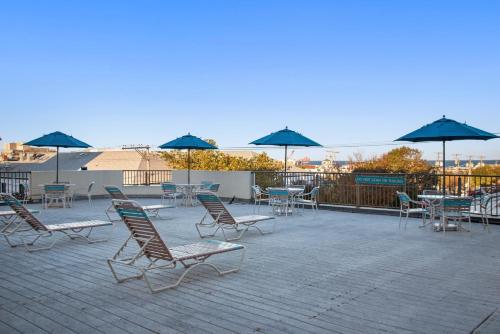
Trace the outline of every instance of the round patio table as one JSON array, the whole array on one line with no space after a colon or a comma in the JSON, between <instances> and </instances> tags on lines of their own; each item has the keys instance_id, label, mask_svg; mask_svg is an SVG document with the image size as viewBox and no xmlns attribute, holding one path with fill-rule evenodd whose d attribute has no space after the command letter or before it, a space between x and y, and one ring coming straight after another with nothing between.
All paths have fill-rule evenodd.
<instances>
[{"instance_id":1,"label":"round patio table","mask_svg":"<svg viewBox=\"0 0 500 334\"><path fill-rule=\"evenodd\" d=\"M184 200L183 203L186 206L195 206L197 203L195 196L195 192L202 187L202 184L176 184L176 186L183 195Z\"/></svg>"}]
</instances>

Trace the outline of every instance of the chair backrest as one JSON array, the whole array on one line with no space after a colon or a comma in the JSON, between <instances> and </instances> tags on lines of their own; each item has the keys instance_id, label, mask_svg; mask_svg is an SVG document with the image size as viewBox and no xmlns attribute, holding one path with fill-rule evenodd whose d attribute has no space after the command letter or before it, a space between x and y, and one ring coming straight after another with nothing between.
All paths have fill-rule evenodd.
<instances>
[{"instance_id":1,"label":"chair backrest","mask_svg":"<svg viewBox=\"0 0 500 334\"><path fill-rule=\"evenodd\" d=\"M314 187L311 191L311 197L312 199L316 199L319 195L320 187L318 186L316 187Z\"/></svg>"},{"instance_id":2,"label":"chair backrest","mask_svg":"<svg viewBox=\"0 0 500 334\"><path fill-rule=\"evenodd\" d=\"M196 194L197 198L203 205L214 220L217 219L219 223L228 224L234 224L236 223L233 217L226 208L218 196L211 192L203 191Z\"/></svg>"},{"instance_id":3,"label":"chair backrest","mask_svg":"<svg viewBox=\"0 0 500 334\"><path fill-rule=\"evenodd\" d=\"M163 182L162 184L161 182L161 187L162 191L166 194L172 194L176 192L177 188L177 186L173 183L167 182Z\"/></svg>"},{"instance_id":4,"label":"chair backrest","mask_svg":"<svg viewBox=\"0 0 500 334\"><path fill-rule=\"evenodd\" d=\"M284 199L288 200L290 194L288 190L285 188L268 188L269 196L269 197L273 198Z\"/></svg>"},{"instance_id":5,"label":"chair backrest","mask_svg":"<svg viewBox=\"0 0 500 334\"><path fill-rule=\"evenodd\" d=\"M108 186L104 186L105 189L112 198L112 199L123 200L128 200L128 197L116 186L110 185L106 185Z\"/></svg>"},{"instance_id":6,"label":"chair backrest","mask_svg":"<svg viewBox=\"0 0 500 334\"><path fill-rule=\"evenodd\" d=\"M46 231L47 229L44 224L39 221L26 207L22 205L23 204L11 195L4 193L0 193L0 200L5 202L6 204L10 206L12 210L16 212L16 214L32 227L35 230L42 230Z\"/></svg>"},{"instance_id":7,"label":"chair backrest","mask_svg":"<svg viewBox=\"0 0 500 334\"><path fill-rule=\"evenodd\" d=\"M149 258L171 260L173 259L172 255L153 224L142 208L137 202L128 200L119 200L113 199L112 202L115 209L120 216L122 220L129 230L131 234L141 248L145 246L144 251L144 255Z\"/></svg>"},{"instance_id":8,"label":"chair backrest","mask_svg":"<svg viewBox=\"0 0 500 334\"><path fill-rule=\"evenodd\" d=\"M64 184L45 184L44 187L44 192L47 194L53 194L64 193L66 188L66 185Z\"/></svg>"},{"instance_id":9,"label":"chair backrest","mask_svg":"<svg viewBox=\"0 0 500 334\"><path fill-rule=\"evenodd\" d=\"M471 197L459 198L449 198L445 197L441 202L442 209L445 211L452 211L469 212L471 209L472 199Z\"/></svg>"},{"instance_id":10,"label":"chair backrest","mask_svg":"<svg viewBox=\"0 0 500 334\"><path fill-rule=\"evenodd\" d=\"M258 198L259 197L263 194L262 193L260 186L256 185L252 186L251 188L253 192L254 197Z\"/></svg>"},{"instance_id":11,"label":"chair backrest","mask_svg":"<svg viewBox=\"0 0 500 334\"><path fill-rule=\"evenodd\" d=\"M401 203L401 205L409 205L410 203L411 197L410 199L409 195L404 192L402 192L396 191L397 195Z\"/></svg>"},{"instance_id":12,"label":"chair backrest","mask_svg":"<svg viewBox=\"0 0 500 334\"><path fill-rule=\"evenodd\" d=\"M218 183L213 183L208 186L208 190L211 192L215 192L214 193L218 191L220 186L220 184Z\"/></svg>"},{"instance_id":13,"label":"chair backrest","mask_svg":"<svg viewBox=\"0 0 500 334\"><path fill-rule=\"evenodd\" d=\"M90 194L95 183L95 181L93 181L89 184L88 189L88 194Z\"/></svg>"},{"instance_id":14,"label":"chair backrest","mask_svg":"<svg viewBox=\"0 0 500 334\"><path fill-rule=\"evenodd\" d=\"M201 181L201 189L204 189L208 190L210 185L214 182L208 181Z\"/></svg>"}]
</instances>

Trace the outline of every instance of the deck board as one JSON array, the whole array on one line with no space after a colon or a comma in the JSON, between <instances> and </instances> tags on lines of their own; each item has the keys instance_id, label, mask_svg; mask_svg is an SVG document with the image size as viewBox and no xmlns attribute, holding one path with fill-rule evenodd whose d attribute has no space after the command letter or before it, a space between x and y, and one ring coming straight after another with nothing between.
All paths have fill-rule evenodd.
<instances>
[{"instance_id":1,"label":"deck board","mask_svg":"<svg viewBox=\"0 0 500 334\"><path fill-rule=\"evenodd\" d=\"M285 333L469 333L475 329L488 333L500 332L498 310L500 303L500 226L492 226L489 235L477 224L473 224L473 233L436 233L428 229L418 229L418 219L410 219L406 233L398 230L398 218L393 217L342 212L321 211L315 215L307 209L303 215L276 219L276 233L263 236L250 230L241 241L247 248L247 258L241 272L220 277L207 267L201 267L191 273L179 288L151 295L141 279L118 284L113 280L106 261L128 236L122 223L117 224L112 238L108 242L89 245L82 241L63 239L50 251L28 253L21 247L11 248L0 242L0 333ZM205 213L201 207L171 209L167 219L153 220L168 245L173 246L199 241L194 225ZM44 209L39 218L46 223L65 223L73 221L106 218L104 211L109 205L109 200L95 200L91 209L85 201L76 201L73 209ZM246 205L232 205L228 208L237 215L253 214L253 207ZM156 282L174 280L179 272L154 275ZM235 260L228 255L217 260L221 265ZM156 204L154 199L140 199L142 205ZM262 206L260 214L266 214L266 208Z\"/></svg>"}]
</instances>

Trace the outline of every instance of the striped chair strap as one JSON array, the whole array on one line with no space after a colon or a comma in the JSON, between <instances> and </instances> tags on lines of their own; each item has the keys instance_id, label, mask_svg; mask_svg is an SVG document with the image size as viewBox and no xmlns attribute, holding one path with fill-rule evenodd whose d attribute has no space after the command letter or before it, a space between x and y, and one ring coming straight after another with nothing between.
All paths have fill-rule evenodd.
<instances>
[{"instance_id":1,"label":"striped chair strap","mask_svg":"<svg viewBox=\"0 0 500 334\"><path fill-rule=\"evenodd\" d=\"M113 199L126 200L128 200L128 198L118 187L114 186L104 186L105 189Z\"/></svg>"},{"instance_id":2,"label":"striped chair strap","mask_svg":"<svg viewBox=\"0 0 500 334\"><path fill-rule=\"evenodd\" d=\"M139 204L133 201L123 200L113 200L113 205L123 221L140 247L144 247L144 253L148 258L169 260L173 260L172 255L153 224L147 215Z\"/></svg>"},{"instance_id":3,"label":"striped chair strap","mask_svg":"<svg viewBox=\"0 0 500 334\"><path fill-rule=\"evenodd\" d=\"M212 193L208 192L201 192L197 194L197 198L202 204L206 209L213 219L222 224L237 224L234 218L229 212L219 198L219 197Z\"/></svg>"},{"instance_id":4,"label":"striped chair strap","mask_svg":"<svg viewBox=\"0 0 500 334\"><path fill-rule=\"evenodd\" d=\"M39 221L32 213L15 198L9 194L0 194L0 200L4 201L6 204L10 206L12 210L35 230L40 231L48 231L44 224Z\"/></svg>"}]
</instances>

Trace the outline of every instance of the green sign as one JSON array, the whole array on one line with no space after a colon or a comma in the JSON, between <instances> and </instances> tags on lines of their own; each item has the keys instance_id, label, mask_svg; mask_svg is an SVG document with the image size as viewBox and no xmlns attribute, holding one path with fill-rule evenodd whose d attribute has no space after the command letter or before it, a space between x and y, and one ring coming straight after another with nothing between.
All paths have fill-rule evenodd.
<instances>
[{"instance_id":1,"label":"green sign","mask_svg":"<svg viewBox=\"0 0 500 334\"><path fill-rule=\"evenodd\" d=\"M401 176L396 176L366 175L358 175L355 179L356 184L367 185L375 185L398 186L403 186L406 182L405 177Z\"/></svg>"}]
</instances>

